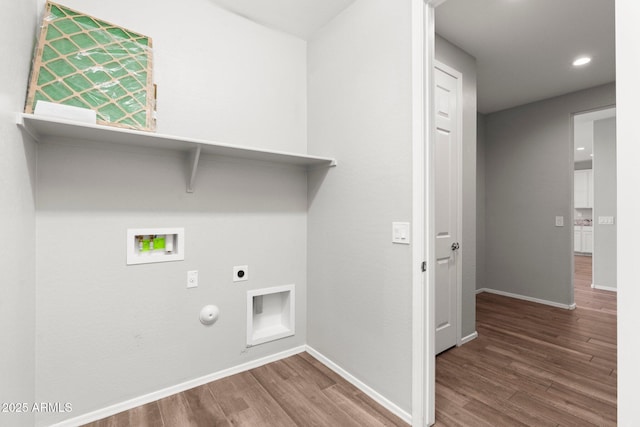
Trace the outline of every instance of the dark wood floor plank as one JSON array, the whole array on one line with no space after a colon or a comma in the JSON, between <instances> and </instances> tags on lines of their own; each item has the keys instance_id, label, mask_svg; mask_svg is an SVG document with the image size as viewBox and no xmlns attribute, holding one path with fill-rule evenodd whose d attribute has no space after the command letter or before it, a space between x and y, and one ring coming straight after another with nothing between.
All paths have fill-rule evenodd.
<instances>
[{"instance_id":1,"label":"dark wood floor plank","mask_svg":"<svg viewBox=\"0 0 640 427\"><path fill-rule=\"evenodd\" d=\"M151 403L134 408L128 412L128 426L151 427L155 427L163 425L162 416L157 402L151 402Z\"/></svg>"},{"instance_id":2,"label":"dark wood floor plank","mask_svg":"<svg viewBox=\"0 0 640 427\"><path fill-rule=\"evenodd\" d=\"M438 356L436 364L436 426L479 425L485 422L501 425L561 426L615 425L617 392L616 294L591 288L591 257L576 257L575 294L576 310L567 310L485 293L478 295L476 308L478 339L461 347L452 349Z\"/></svg>"},{"instance_id":3,"label":"dark wood floor plank","mask_svg":"<svg viewBox=\"0 0 640 427\"><path fill-rule=\"evenodd\" d=\"M317 359L308 353L304 352L297 355L301 358L332 380L337 383L341 383L345 380L341 377L334 371L330 369L325 365ZM354 386L353 389L355 393L357 390Z\"/></svg>"},{"instance_id":4,"label":"dark wood floor plank","mask_svg":"<svg viewBox=\"0 0 640 427\"><path fill-rule=\"evenodd\" d=\"M190 417L196 425L201 426L230 427L231 425L227 419L224 412L214 397L207 385L203 385L183 392L191 413Z\"/></svg>"},{"instance_id":5,"label":"dark wood floor plank","mask_svg":"<svg viewBox=\"0 0 640 427\"><path fill-rule=\"evenodd\" d=\"M197 426L190 416L190 410L183 393L179 393L159 400L158 403L164 426L181 427L197 427Z\"/></svg>"},{"instance_id":6,"label":"dark wood floor plank","mask_svg":"<svg viewBox=\"0 0 640 427\"><path fill-rule=\"evenodd\" d=\"M324 372L299 355L295 355L283 361L293 371L298 375L305 376L309 382L310 381L317 385L319 389L323 390L336 384L336 381L329 376Z\"/></svg>"},{"instance_id":7,"label":"dark wood floor plank","mask_svg":"<svg viewBox=\"0 0 640 427\"><path fill-rule=\"evenodd\" d=\"M366 394L356 388L345 382L342 382L338 384L344 391L346 395L350 389L354 389L358 392L351 394L353 400L362 406L366 411L377 419L383 422L384 425L392 425L400 427L400 426L405 427L407 423L383 407Z\"/></svg>"},{"instance_id":8,"label":"dark wood floor plank","mask_svg":"<svg viewBox=\"0 0 640 427\"><path fill-rule=\"evenodd\" d=\"M465 369L446 359L441 359L437 361L436 372L439 381L448 384L453 388L472 399L480 400L486 397L498 400L506 400L516 391L511 387L505 386L494 378L485 377L475 372L471 372L469 369ZM460 371L464 371L464 376L460 375Z\"/></svg>"},{"instance_id":9,"label":"dark wood floor plank","mask_svg":"<svg viewBox=\"0 0 640 427\"><path fill-rule=\"evenodd\" d=\"M438 427L446 426L465 427L473 426L474 427L495 427L493 421L480 418L473 413L464 408L459 406L445 397L440 397L436 404L436 421L434 425Z\"/></svg>"},{"instance_id":10,"label":"dark wood floor plank","mask_svg":"<svg viewBox=\"0 0 640 427\"><path fill-rule=\"evenodd\" d=\"M385 418L377 416L378 414L374 411L368 411L366 406L363 405L354 398L349 391L344 389L340 384L337 384L322 390L323 394L327 396L331 400L336 403L338 407L354 421L359 425L364 426L378 427L387 426L396 426L396 424Z\"/></svg>"},{"instance_id":11,"label":"dark wood floor plank","mask_svg":"<svg viewBox=\"0 0 640 427\"><path fill-rule=\"evenodd\" d=\"M307 381L298 375L282 361L279 361L251 370L252 374L297 425L304 425L325 426L336 425L348 427L354 427L358 426L337 404L329 399L316 384ZM297 397L294 402L293 396Z\"/></svg>"},{"instance_id":12,"label":"dark wood floor plank","mask_svg":"<svg viewBox=\"0 0 640 427\"><path fill-rule=\"evenodd\" d=\"M494 425L507 425L512 427L516 427L520 426L525 427L525 424L510 416L509 413L504 410L504 407L500 407L494 408L495 405L489 405L477 400L472 400L464 406L466 410L475 414L483 419L493 420Z\"/></svg>"},{"instance_id":13,"label":"dark wood floor plank","mask_svg":"<svg viewBox=\"0 0 640 427\"><path fill-rule=\"evenodd\" d=\"M481 359L482 358L474 359L471 355L465 356L460 354L464 352L456 352L458 353L448 355L447 360L460 366L467 372L471 372L485 378L492 378L493 381L507 388L516 389L523 391L545 391L551 386L552 382L546 378L542 378L525 375L511 367L510 364L506 366L496 366Z\"/></svg>"},{"instance_id":14,"label":"dark wood floor plank","mask_svg":"<svg viewBox=\"0 0 640 427\"><path fill-rule=\"evenodd\" d=\"M258 425L267 426L296 426L295 422L291 419L283 409L261 385L250 372L243 372L208 384L209 389L232 425L249 427Z\"/></svg>"},{"instance_id":15,"label":"dark wood floor plank","mask_svg":"<svg viewBox=\"0 0 640 427\"><path fill-rule=\"evenodd\" d=\"M518 392L510 398L511 402L519 406L524 410L538 414L555 422L562 426L573 427L589 427L598 425L584 420L569 413L564 409L560 409L550 401L545 399L541 399L523 392Z\"/></svg>"},{"instance_id":16,"label":"dark wood floor plank","mask_svg":"<svg viewBox=\"0 0 640 427\"><path fill-rule=\"evenodd\" d=\"M405 422L370 398L309 354L302 353L256 369L224 378L112 416L87 425L91 427L228 427L232 426L247 427L304 427L311 426L380 427L384 426L409 427Z\"/></svg>"},{"instance_id":17,"label":"dark wood floor plank","mask_svg":"<svg viewBox=\"0 0 640 427\"><path fill-rule=\"evenodd\" d=\"M562 401L567 407L571 407L570 412L589 421L601 426L609 425L616 426L617 408L614 402L604 402L598 399L587 396L574 389L558 384L553 384L547 392L551 395L558 401Z\"/></svg>"}]
</instances>

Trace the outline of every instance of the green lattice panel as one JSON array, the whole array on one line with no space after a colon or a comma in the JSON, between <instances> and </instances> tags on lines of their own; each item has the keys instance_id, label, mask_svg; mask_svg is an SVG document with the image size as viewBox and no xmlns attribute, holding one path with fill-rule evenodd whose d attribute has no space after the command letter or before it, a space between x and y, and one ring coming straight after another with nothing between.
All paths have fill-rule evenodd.
<instances>
[{"instance_id":1,"label":"green lattice panel","mask_svg":"<svg viewBox=\"0 0 640 427\"><path fill-rule=\"evenodd\" d=\"M32 113L37 102L41 100L92 109L96 111L98 123L142 130L152 130L156 127L153 112L155 100L152 79L152 39L148 37L81 13L55 3L47 2L38 47L35 54L25 112Z\"/></svg>"}]
</instances>

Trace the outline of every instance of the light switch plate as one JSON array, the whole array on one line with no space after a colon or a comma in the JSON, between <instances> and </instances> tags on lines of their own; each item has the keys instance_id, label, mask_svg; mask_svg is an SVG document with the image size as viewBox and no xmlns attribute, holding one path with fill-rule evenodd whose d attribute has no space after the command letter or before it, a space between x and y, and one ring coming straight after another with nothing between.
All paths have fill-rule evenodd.
<instances>
[{"instance_id":1,"label":"light switch plate","mask_svg":"<svg viewBox=\"0 0 640 427\"><path fill-rule=\"evenodd\" d=\"M599 216L598 219L598 224L601 225L614 225L614 217L612 216Z\"/></svg>"},{"instance_id":2,"label":"light switch plate","mask_svg":"<svg viewBox=\"0 0 640 427\"><path fill-rule=\"evenodd\" d=\"M187 274L187 288L193 288L198 287L198 271L196 270L194 271L188 271Z\"/></svg>"},{"instance_id":3,"label":"light switch plate","mask_svg":"<svg viewBox=\"0 0 640 427\"><path fill-rule=\"evenodd\" d=\"M555 226L558 227L563 227L564 225L564 217L562 216L556 216L555 219Z\"/></svg>"},{"instance_id":4,"label":"light switch plate","mask_svg":"<svg viewBox=\"0 0 640 427\"><path fill-rule=\"evenodd\" d=\"M392 222L392 243L401 244L410 244L410 223L406 222Z\"/></svg>"}]
</instances>

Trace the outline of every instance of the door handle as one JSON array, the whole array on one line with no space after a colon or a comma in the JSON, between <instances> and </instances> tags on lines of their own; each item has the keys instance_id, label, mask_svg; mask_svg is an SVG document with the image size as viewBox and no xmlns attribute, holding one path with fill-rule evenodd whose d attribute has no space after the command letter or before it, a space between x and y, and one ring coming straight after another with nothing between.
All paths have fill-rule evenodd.
<instances>
[{"instance_id":1,"label":"door handle","mask_svg":"<svg viewBox=\"0 0 640 427\"><path fill-rule=\"evenodd\" d=\"M453 251L457 251L460 247L460 244L458 242L454 242L451 246L451 250Z\"/></svg>"}]
</instances>

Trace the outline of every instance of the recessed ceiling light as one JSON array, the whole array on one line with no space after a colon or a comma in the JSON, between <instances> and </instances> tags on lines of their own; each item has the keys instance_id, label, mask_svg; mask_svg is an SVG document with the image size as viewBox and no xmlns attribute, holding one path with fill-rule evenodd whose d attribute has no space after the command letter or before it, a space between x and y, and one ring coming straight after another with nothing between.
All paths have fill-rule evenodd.
<instances>
[{"instance_id":1,"label":"recessed ceiling light","mask_svg":"<svg viewBox=\"0 0 640 427\"><path fill-rule=\"evenodd\" d=\"M595 154L591 153L590 156L593 157L594 155Z\"/></svg>"},{"instance_id":2,"label":"recessed ceiling light","mask_svg":"<svg viewBox=\"0 0 640 427\"><path fill-rule=\"evenodd\" d=\"M591 57L585 56L577 58L573 62L573 66L577 67L585 65L591 62Z\"/></svg>"},{"instance_id":3,"label":"recessed ceiling light","mask_svg":"<svg viewBox=\"0 0 640 427\"><path fill-rule=\"evenodd\" d=\"M581 151L585 150L585 147L577 147L576 151L577 149L577 151Z\"/></svg>"}]
</instances>

